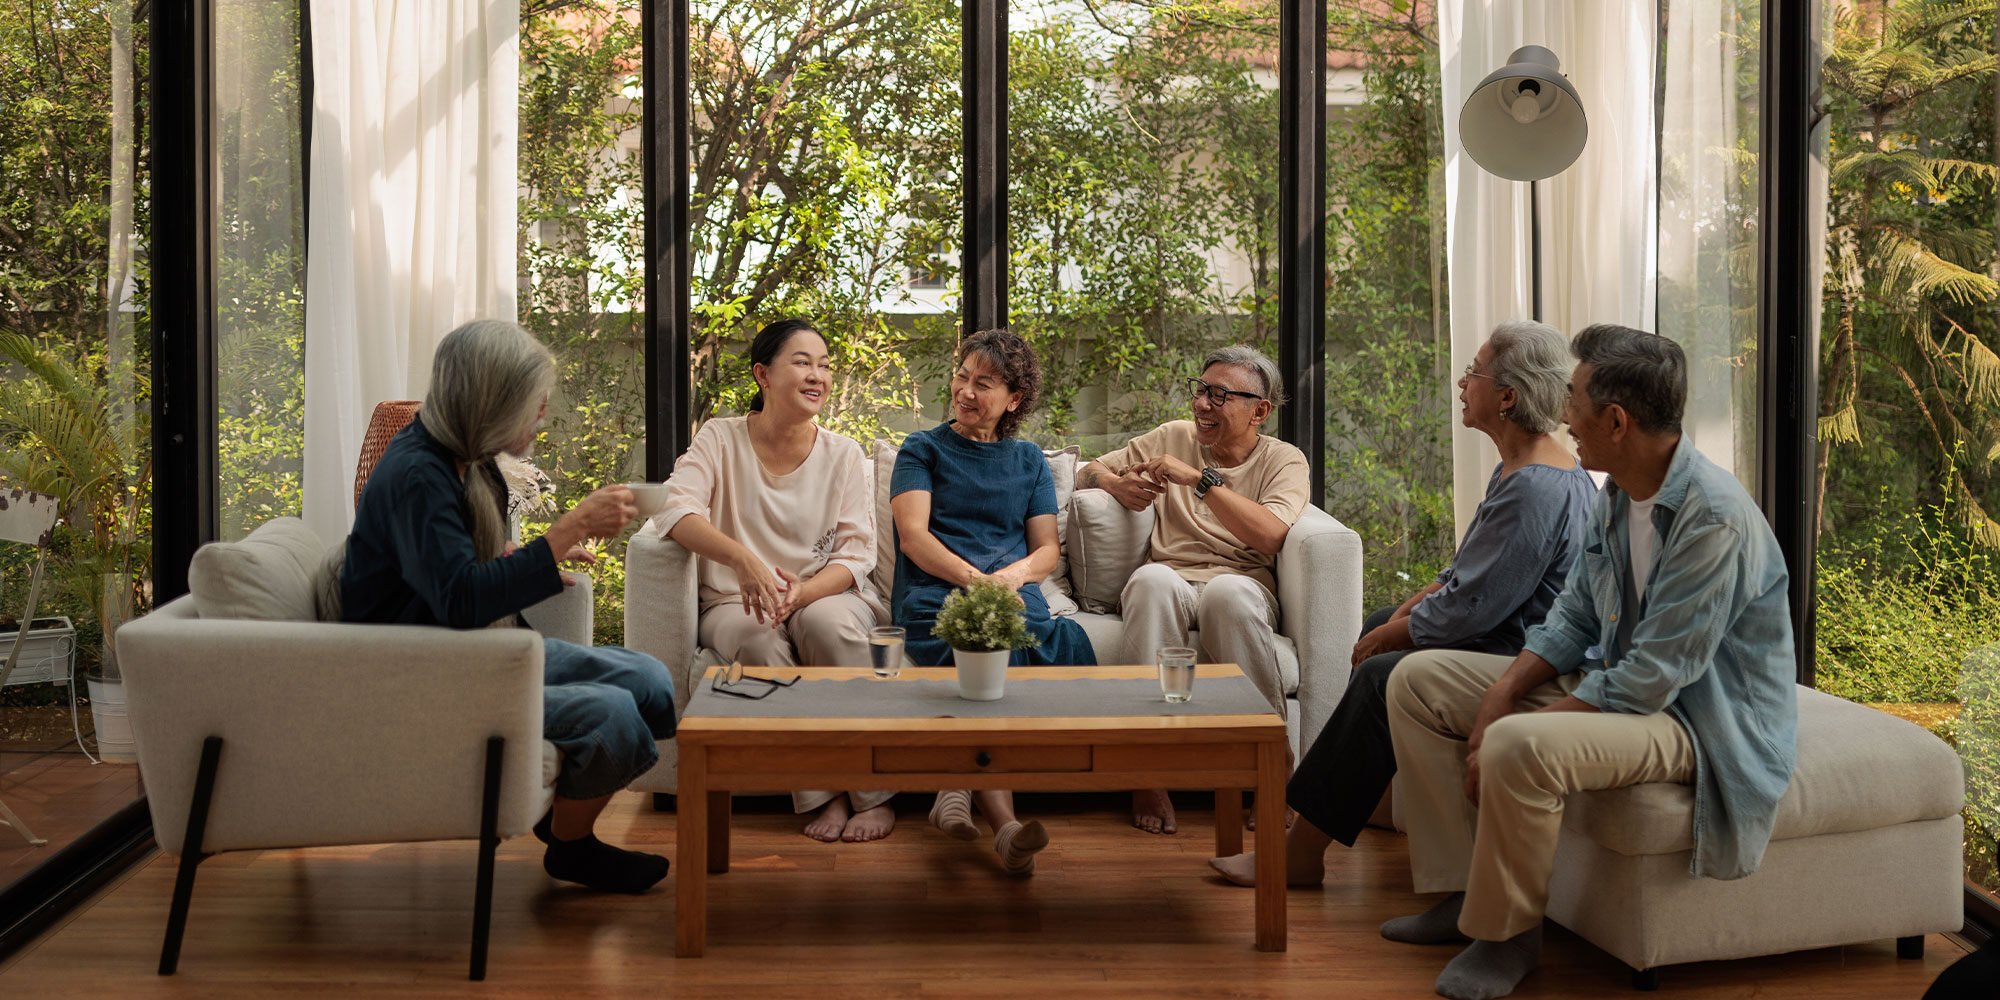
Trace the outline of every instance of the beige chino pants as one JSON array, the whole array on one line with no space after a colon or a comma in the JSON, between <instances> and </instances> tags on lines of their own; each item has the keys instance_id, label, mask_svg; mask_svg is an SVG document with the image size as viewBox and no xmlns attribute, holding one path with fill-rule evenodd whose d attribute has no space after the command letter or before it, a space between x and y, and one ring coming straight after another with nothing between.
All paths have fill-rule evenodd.
<instances>
[{"instance_id":1,"label":"beige chino pants","mask_svg":"<svg viewBox=\"0 0 2000 1000\"><path fill-rule=\"evenodd\" d=\"M1464 794L1467 740L1483 696L1512 662L1512 657L1448 650L1424 650L1404 658L1391 676L1386 699L1399 780L1399 804L1407 829L1413 881L1417 893L1465 892L1459 931L1476 940L1503 941L1538 925L1544 914L1566 795L1576 791L1609 789L1650 782L1691 783L1695 767L1693 746L1685 730L1671 715L1574 712L1534 713L1566 696L1583 677L1574 672L1534 689L1519 703L1521 711L1489 726L1478 755L1480 803L1476 808Z\"/></svg>"},{"instance_id":2,"label":"beige chino pants","mask_svg":"<svg viewBox=\"0 0 2000 1000\"><path fill-rule=\"evenodd\" d=\"M1153 664L1160 646L1187 646L1191 628L1199 631L1201 662L1236 663L1282 718L1287 714L1285 694L1278 667L1275 633L1279 610L1275 597L1255 580L1238 574L1225 574L1203 584L1190 583L1167 565L1154 563L1141 566L1129 579L1121 594L1121 617L1125 627L1125 663Z\"/></svg>"},{"instance_id":3,"label":"beige chino pants","mask_svg":"<svg viewBox=\"0 0 2000 1000\"><path fill-rule=\"evenodd\" d=\"M715 606L700 614L698 629L700 645L715 651L724 661L740 660L747 666L870 666L869 631L877 625L876 612L853 590L814 601L776 627L760 623L737 602ZM801 791L793 794L795 812L802 813L818 809L842 793L830 791ZM886 803L895 793L887 791L847 792L855 812Z\"/></svg>"}]
</instances>

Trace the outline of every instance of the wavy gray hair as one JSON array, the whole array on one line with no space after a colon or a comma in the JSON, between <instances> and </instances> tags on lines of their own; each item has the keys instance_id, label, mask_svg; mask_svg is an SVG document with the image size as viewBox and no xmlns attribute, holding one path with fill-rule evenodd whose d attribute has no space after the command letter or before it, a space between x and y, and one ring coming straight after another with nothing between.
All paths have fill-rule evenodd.
<instances>
[{"instance_id":1,"label":"wavy gray hair","mask_svg":"<svg viewBox=\"0 0 2000 1000\"><path fill-rule=\"evenodd\" d=\"M1247 345L1237 344L1216 349L1208 354L1202 363L1201 370L1205 371L1211 366L1222 364L1240 367L1258 376L1263 384L1263 394L1272 404L1274 409L1287 403L1284 384L1277 365L1267 355Z\"/></svg>"},{"instance_id":2,"label":"wavy gray hair","mask_svg":"<svg viewBox=\"0 0 2000 1000\"><path fill-rule=\"evenodd\" d=\"M1573 369L1568 340L1554 328L1538 322L1511 319L1497 325L1486 342L1492 347L1491 372L1496 387L1512 388L1516 394L1516 404L1507 414L1508 418L1525 430L1539 434L1551 433L1560 425L1568 397L1568 381Z\"/></svg>"},{"instance_id":3,"label":"wavy gray hair","mask_svg":"<svg viewBox=\"0 0 2000 1000\"><path fill-rule=\"evenodd\" d=\"M418 415L428 433L465 465L464 481L477 560L485 562L501 555L507 542L502 497L497 494L495 456L529 432L537 419L539 407L557 382L553 354L517 324L496 320L473 320L454 329L441 340L435 352L429 389Z\"/></svg>"}]
</instances>

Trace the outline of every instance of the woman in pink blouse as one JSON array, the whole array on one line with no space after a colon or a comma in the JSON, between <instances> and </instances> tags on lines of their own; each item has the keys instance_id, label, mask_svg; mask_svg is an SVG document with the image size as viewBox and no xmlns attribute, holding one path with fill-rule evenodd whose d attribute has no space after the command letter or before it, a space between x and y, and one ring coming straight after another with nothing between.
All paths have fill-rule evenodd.
<instances>
[{"instance_id":1,"label":"woman in pink blouse","mask_svg":"<svg viewBox=\"0 0 2000 1000\"><path fill-rule=\"evenodd\" d=\"M876 548L872 490L867 459L857 442L816 425L816 419L832 386L826 341L808 322L791 318L767 325L752 341L749 358L759 388L747 415L706 421L669 478L669 504L655 519L655 529L702 558L699 564L699 642L723 658L761 667L798 664L868 666L868 631L877 624L879 603L866 584ZM797 792L793 803L799 813L816 812L803 831L815 840L860 842L886 837L895 825L888 792Z\"/></svg>"}]
</instances>

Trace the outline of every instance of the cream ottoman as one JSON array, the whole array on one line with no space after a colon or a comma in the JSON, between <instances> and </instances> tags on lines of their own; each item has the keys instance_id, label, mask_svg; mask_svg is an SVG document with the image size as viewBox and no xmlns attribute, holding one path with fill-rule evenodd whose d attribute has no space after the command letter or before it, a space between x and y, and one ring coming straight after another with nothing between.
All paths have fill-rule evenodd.
<instances>
[{"instance_id":1,"label":"cream ottoman","mask_svg":"<svg viewBox=\"0 0 2000 1000\"><path fill-rule=\"evenodd\" d=\"M1780 803L1771 842L1758 873L1730 882L1690 877L1693 794L1689 786L1657 783L1569 797L1546 915L1634 968L1634 987L1656 988L1658 966L1738 958L1894 938L1903 958L1921 957L1924 934L1959 930L1962 924L1964 768L1952 748L1922 728L1872 709L1803 687L1798 689L1798 757L1791 785Z\"/></svg>"}]
</instances>

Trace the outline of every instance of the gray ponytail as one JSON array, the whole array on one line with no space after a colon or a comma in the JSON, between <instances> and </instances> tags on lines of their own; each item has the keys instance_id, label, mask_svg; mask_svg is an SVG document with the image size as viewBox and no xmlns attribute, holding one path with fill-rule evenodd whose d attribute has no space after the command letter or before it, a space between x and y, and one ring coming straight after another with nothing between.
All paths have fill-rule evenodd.
<instances>
[{"instance_id":1,"label":"gray ponytail","mask_svg":"<svg viewBox=\"0 0 2000 1000\"><path fill-rule=\"evenodd\" d=\"M556 378L553 356L517 324L495 320L474 320L454 329L442 339L435 352L430 387L418 416L428 433L465 465L464 481L476 556L481 563L501 556L507 541L501 500L490 473L495 455L531 429L542 401L554 386Z\"/></svg>"}]
</instances>

